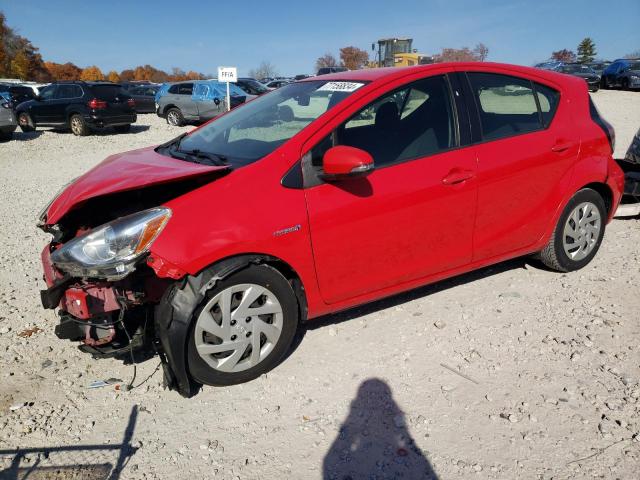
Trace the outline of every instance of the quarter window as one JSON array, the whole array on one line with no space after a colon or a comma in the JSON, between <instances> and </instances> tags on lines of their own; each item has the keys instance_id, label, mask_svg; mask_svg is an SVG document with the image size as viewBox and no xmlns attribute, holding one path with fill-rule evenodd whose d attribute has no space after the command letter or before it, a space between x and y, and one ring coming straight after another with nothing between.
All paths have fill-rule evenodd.
<instances>
[{"instance_id":1,"label":"quarter window","mask_svg":"<svg viewBox=\"0 0 640 480\"><path fill-rule=\"evenodd\" d=\"M448 83L443 75L424 79L387 94L365 107L318 144L311 152L311 163L316 167L321 167L323 154L332 146L343 145L359 148L366 151L372 155L376 168L441 152L456 146L457 142L454 116Z\"/></svg>"},{"instance_id":2,"label":"quarter window","mask_svg":"<svg viewBox=\"0 0 640 480\"><path fill-rule=\"evenodd\" d=\"M503 75L472 72L468 76L478 109L484 140L493 140L538 130L542 128L541 120L531 82L525 79Z\"/></svg>"}]
</instances>

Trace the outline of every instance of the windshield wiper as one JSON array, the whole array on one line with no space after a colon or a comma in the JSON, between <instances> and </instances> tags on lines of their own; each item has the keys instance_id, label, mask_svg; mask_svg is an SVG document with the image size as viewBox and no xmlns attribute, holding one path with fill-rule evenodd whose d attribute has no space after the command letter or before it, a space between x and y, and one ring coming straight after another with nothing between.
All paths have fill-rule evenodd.
<instances>
[{"instance_id":1,"label":"windshield wiper","mask_svg":"<svg viewBox=\"0 0 640 480\"><path fill-rule=\"evenodd\" d=\"M172 151L172 153L176 153L199 159L205 159L210 161L212 165L221 166L228 166L227 158L221 155L216 154L199 150L200 149L185 150L181 150L177 149ZM203 162L196 162L199 163L205 163Z\"/></svg>"}]
</instances>

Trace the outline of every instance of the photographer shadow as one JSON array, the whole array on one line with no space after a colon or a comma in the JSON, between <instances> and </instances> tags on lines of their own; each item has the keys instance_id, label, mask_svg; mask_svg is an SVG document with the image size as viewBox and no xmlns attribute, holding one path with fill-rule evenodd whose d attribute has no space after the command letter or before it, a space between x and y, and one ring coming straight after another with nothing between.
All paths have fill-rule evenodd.
<instances>
[{"instance_id":1,"label":"photographer shadow","mask_svg":"<svg viewBox=\"0 0 640 480\"><path fill-rule=\"evenodd\" d=\"M394 401L390 388L383 380L373 378L365 381L360 385L356 398L351 402L349 414L341 426L337 437L331 446L323 461L323 480L351 480L381 478L397 478L434 480L438 478L425 455L416 445L407 427L404 413Z\"/></svg>"}]
</instances>

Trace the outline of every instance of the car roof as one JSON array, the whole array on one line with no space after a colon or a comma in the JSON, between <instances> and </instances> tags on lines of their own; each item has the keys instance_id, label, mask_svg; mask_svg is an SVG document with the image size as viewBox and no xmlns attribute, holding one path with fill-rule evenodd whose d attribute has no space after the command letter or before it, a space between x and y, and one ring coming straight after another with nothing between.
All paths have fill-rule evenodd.
<instances>
[{"instance_id":1,"label":"car roof","mask_svg":"<svg viewBox=\"0 0 640 480\"><path fill-rule=\"evenodd\" d=\"M533 75L540 77L547 77L557 79L557 74L551 71L530 67L508 64L489 62L445 62L433 64L408 67L389 67L355 70L351 70L312 77L300 80L300 82L316 81L320 80L325 81L367 81L371 82L384 79L391 80L418 73L426 73L431 70L438 70L442 68L457 69L473 69L480 66L484 68L495 69L497 73L501 73L506 74L510 73L526 75L528 76Z\"/></svg>"}]
</instances>

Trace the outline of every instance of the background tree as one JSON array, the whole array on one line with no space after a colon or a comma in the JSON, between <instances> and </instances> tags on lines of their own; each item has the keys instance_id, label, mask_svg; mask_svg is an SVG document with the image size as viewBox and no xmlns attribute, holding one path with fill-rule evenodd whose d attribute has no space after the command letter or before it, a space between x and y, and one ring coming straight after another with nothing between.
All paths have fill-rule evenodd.
<instances>
[{"instance_id":1,"label":"background tree","mask_svg":"<svg viewBox=\"0 0 640 480\"><path fill-rule=\"evenodd\" d=\"M8 28L6 25L5 17L0 11L0 77L4 77L8 76L9 70L9 57L6 46L8 32Z\"/></svg>"},{"instance_id":2,"label":"background tree","mask_svg":"<svg viewBox=\"0 0 640 480\"><path fill-rule=\"evenodd\" d=\"M353 46L349 46L340 49L340 58L342 63L347 69L352 70L360 69L368 62L369 56L367 51L358 48Z\"/></svg>"},{"instance_id":3,"label":"background tree","mask_svg":"<svg viewBox=\"0 0 640 480\"><path fill-rule=\"evenodd\" d=\"M96 66L91 66L82 70L80 77L80 80L85 81L99 81L104 80L104 76L100 69Z\"/></svg>"},{"instance_id":4,"label":"background tree","mask_svg":"<svg viewBox=\"0 0 640 480\"><path fill-rule=\"evenodd\" d=\"M258 67L249 71L249 77L257 79L278 77L278 71L276 67L271 63L267 61L262 61Z\"/></svg>"},{"instance_id":5,"label":"background tree","mask_svg":"<svg viewBox=\"0 0 640 480\"><path fill-rule=\"evenodd\" d=\"M29 40L17 34L7 25L5 16L0 11L0 75L7 77L17 77L24 80L49 81L50 77L41 56L38 52L38 48L33 45Z\"/></svg>"},{"instance_id":6,"label":"background tree","mask_svg":"<svg viewBox=\"0 0 640 480\"><path fill-rule=\"evenodd\" d=\"M112 70L112 71L109 72L107 76L107 80L114 83L118 83L121 81L120 78L120 77L117 72Z\"/></svg>"},{"instance_id":7,"label":"background tree","mask_svg":"<svg viewBox=\"0 0 640 480\"><path fill-rule=\"evenodd\" d=\"M60 64L53 62L45 62L44 65L50 76L52 80L79 80L82 69L78 67L74 64L70 62L64 64Z\"/></svg>"},{"instance_id":8,"label":"background tree","mask_svg":"<svg viewBox=\"0 0 640 480\"><path fill-rule=\"evenodd\" d=\"M585 37L580 43L577 48L578 58L579 63L585 63L593 61L597 54L595 44L590 37Z\"/></svg>"},{"instance_id":9,"label":"background tree","mask_svg":"<svg viewBox=\"0 0 640 480\"><path fill-rule=\"evenodd\" d=\"M640 49L635 50L625 55L624 58L629 59L636 58L640 58Z\"/></svg>"},{"instance_id":10,"label":"background tree","mask_svg":"<svg viewBox=\"0 0 640 480\"><path fill-rule=\"evenodd\" d=\"M315 66L317 72L321 68L338 66L338 62L336 58L331 53L327 53L317 59Z\"/></svg>"},{"instance_id":11,"label":"background tree","mask_svg":"<svg viewBox=\"0 0 640 480\"><path fill-rule=\"evenodd\" d=\"M30 67L30 61L25 51L23 50L18 50L10 63L11 76L24 80L29 79Z\"/></svg>"},{"instance_id":12,"label":"background tree","mask_svg":"<svg viewBox=\"0 0 640 480\"><path fill-rule=\"evenodd\" d=\"M134 71L131 69L126 69L121 71L119 76L121 81L130 81L134 80Z\"/></svg>"},{"instance_id":13,"label":"background tree","mask_svg":"<svg viewBox=\"0 0 640 480\"><path fill-rule=\"evenodd\" d=\"M555 60L560 62L571 63L576 61L576 56L574 52L570 50L566 49L561 50L552 52L551 59Z\"/></svg>"},{"instance_id":14,"label":"background tree","mask_svg":"<svg viewBox=\"0 0 640 480\"><path fill-rule=\"evenodd\" d=\"M449 62L464 62L485 61L488 55L489 49L483 43L479 43L472 51L469 47L464 47L459 49L451 48L443 48L441 52L434 55L434 63Z\"/></svg>"}]
</instances>

